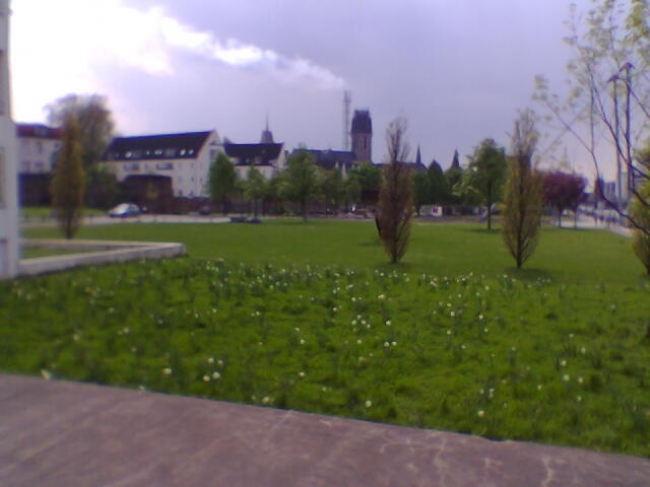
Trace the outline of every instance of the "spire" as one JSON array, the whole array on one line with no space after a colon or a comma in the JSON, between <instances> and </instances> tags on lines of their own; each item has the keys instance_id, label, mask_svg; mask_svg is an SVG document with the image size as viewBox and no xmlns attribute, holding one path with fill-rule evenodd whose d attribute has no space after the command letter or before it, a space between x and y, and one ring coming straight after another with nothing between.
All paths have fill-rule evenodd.
<instances>
[{"instance_id":1,"label":"spire","mask_svg":"<svg viewBox=\"0 0 650 487\"><path fill-rule=\"evenodd\" d=\"M266 119L266 124L265 128L262 132L260 143L265 144L270 144L274 143L273 135L269 128L269 117L267 112Z\"/></svg>"},{"instance_id":2,"label":"spire","mask_svg":"<svg viewBox=\"0 0 650 487\"><path fill-rule=\"evenodd\" d=\"M418 143L417 150L416 159L415 163L419 166L422 165L421 154L420 147Z\"/></svg>"}]
</instances>

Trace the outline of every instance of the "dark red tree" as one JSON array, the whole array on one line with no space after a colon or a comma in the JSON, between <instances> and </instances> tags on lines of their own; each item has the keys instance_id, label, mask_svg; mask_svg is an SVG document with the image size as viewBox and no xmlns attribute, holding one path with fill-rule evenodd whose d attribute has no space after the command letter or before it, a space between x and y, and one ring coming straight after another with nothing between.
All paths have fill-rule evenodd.
<instances>
[{"instance_id":1,"label":"dark red tree","mask_svg":"<svg viewBox=\"0 0 650 487\"><path fill-rule=\"evenodd\" d=\"M575 214L577 219L577 211L580 204L584 202L585 198L585 193L586 181L582 176L572 173L567 173L560 171L553 171L546 175L544 181L544 193L545 203L554 207L558 213L558 226L561 226L562 213L566 210L572 210Z\"/></svg>"}]
</instances>

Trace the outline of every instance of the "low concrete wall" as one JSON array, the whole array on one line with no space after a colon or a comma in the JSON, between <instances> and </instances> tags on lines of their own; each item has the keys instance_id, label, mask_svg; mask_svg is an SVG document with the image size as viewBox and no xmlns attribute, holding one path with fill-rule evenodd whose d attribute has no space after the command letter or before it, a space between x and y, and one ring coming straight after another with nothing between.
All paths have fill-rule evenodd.
<instances>
[{"instance_id":1,"label":"low concrete wall","mask_svg":"<svg viewBox=\"0 0 650 487\"><path fill-rule=\"evenodd\" d=\"M22 240L20 244L24 247L39 248L62 248L83 250L85 253L58 255L21 260L19 266L19 275L37 275L50 272L56 272L80 266L123 262L142 259L156 259L180 256L186 253L185 245L181 243L139 242L82 240Z\"/></svg>"}]
</instances>

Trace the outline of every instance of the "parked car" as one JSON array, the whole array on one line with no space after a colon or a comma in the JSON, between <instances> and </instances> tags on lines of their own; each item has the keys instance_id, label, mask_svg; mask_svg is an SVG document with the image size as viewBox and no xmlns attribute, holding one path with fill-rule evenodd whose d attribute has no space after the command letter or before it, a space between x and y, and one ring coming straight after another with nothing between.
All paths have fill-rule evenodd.
<instances>
[{"instance_id":1,"label":"parked car","mask_svg":"<svg viewBox=\"0 0 650 487\"><path fill-rule=\"evenodd\" d=\"M128 203L124 203L116 206L109 211L109 216L117 218L124 218L138 215L141 213L140 209L136 204Z\"/></svg>"}]
</instances>

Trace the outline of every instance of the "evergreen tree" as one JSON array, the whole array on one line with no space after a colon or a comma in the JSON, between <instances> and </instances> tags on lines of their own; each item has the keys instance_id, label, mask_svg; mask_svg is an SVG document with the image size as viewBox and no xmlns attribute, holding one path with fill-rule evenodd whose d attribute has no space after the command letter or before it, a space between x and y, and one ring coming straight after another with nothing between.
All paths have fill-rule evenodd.
<instances>
[{"instance_id":1,"label":"evergreen tree","mask_svg":"<svg viewBox=\"0 0 650 487\"><path fill-rule=\"evenodd\" d=\"M53 209L55 210L58 223L66 239L71 239L77 231L81 222L85 188L85 174L82 159L82 149L79 125L74 115L70 115L64 122L62 144L59 152L50 187L52 198Z\"/></svg>"}]
</instances>

